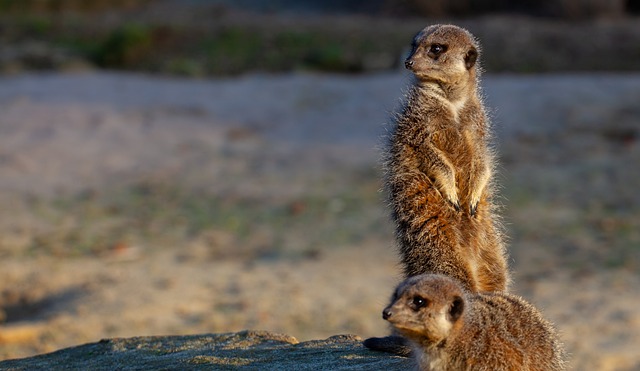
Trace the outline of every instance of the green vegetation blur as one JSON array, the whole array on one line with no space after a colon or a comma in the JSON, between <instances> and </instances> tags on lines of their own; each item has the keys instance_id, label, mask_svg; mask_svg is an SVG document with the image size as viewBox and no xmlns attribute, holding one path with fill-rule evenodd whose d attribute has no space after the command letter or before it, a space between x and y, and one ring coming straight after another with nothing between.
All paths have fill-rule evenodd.
<instances>
[{"instance_id":1,"label":"green vegetation blur","mask_svg":"<svg viewBox=\"0 0 640 371\"><path fill-rule=\"evenodd\" d=\"M482 63L489 72L607 71L636 70L640 64L640 33L635 18L639 10L633 1L560 0L512 2L497 0L484 0L324 1L281 1L268 6L259 1L91 0L0 0L0 73L13 73L28 70L62 70L78 68L99 68L191 76L235 75L247 72L286 72L298 70L349 73L380 71L398 68L413 35L424 26L437 22L454 22L468 28L481 39L488 56ZM610 45L616 45L616 59L609 55Z\"/></svg>"}]
</instances>

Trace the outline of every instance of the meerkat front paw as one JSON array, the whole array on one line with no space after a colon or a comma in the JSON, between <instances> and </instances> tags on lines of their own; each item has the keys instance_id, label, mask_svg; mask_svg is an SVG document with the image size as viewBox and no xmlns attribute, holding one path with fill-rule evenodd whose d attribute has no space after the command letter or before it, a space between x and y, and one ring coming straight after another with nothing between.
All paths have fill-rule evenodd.
<instances>
[{"instance_id":1,"label":"meerkat front paw","mask_svg":"<svg viewBox=\"0 0 640 371\"><path fill-rule=\"evenodd\" d=\"M469 213L470 211L470 216L474 217L475 216L477 211L478 203L472 203L470 207Z\"/></svg>"},{"instance_id":2,"label":"meerkat front paw","mask_svg":"<svg viewBox=\"0 0 640 371\"><path fill-rule=\"evenodd\" d=\"M447 194L447 196L445 197L447 200L453 207L456 211L460 212L462 208L461 209L461 205L456 193L451 193L453 194Z\"/></svg>"},{"instance_id":3,"label":"meerkat front paw","mask_svg":"<svg viewBox=\"0 0 640 371\"><path fill-rule=\"evenodd\" d=\"M478 207L480 200L480 195L478 194L472 194L470 198L470 203L469 212L471 217L474 217L477 213Z\"/></svg>"},{"instance_id":4,"label":"meerkat front paw","mask_svg":"<svg viewBox=\"0 0 640 371\"><path fill-rule=\"evenodd\" d=\"M471 176L471 191L469 197L470 201L470 205L469 212L472 217L476 215L477 213L478 206L480 202L491 175L491 170L487 163L484 163L482 166L476 165L476 169L479 169L475 172L475 176Z\"/></svg>"},{"instance_id":5,"label":"meerkat front paw","mask_svg":"<svg viewBox=\"0 0 640 371\"><path fill-rule=\"evenodd\" d=\"M456 201L449 200L456 211L460 212L461 211L461 207L460 202L456 200Z\"/></svg>"},{"instance_id":6,"label":"meerkat front paw","mask_svg":"<svg viewBox=\"0 0 640 371\"><path fill-rule=\"evenodd\" d=\"M456 187L454 181L449 181L441 187L441 193L446 200L453 206L456 211L461 211L461 206Z\"/></svg>"}]
</instances>

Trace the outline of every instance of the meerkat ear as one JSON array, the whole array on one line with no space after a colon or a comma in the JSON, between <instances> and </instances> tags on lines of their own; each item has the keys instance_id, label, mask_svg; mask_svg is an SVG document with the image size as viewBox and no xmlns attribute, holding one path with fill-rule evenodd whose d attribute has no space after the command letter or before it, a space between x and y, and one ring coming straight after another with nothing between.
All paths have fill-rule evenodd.
<instances>
[{"instance_id":1,"label":"meerkat ear","mask_svg":"<svg viewBox=\"0 0 640 371\"><path fill-rule=\"evenodd\" d=\"M464 58L465 61L465 65L467 69L471 69L475 64L478 57L478 52L475 47L472 47L466 54Z\"/></svg>"},{"instance_id":2,"label":"meerkat ear","mask_svg":"<svg viewBox=\"0 0 640 371\"><path fill-rule=\"evenodd\" d=\"M452 323L458 320L462 314L464 310L464 301L461 297L457 296L455 297L454 297L453 301L449 310L449 317Z\"/></svg>"}]
</instances>

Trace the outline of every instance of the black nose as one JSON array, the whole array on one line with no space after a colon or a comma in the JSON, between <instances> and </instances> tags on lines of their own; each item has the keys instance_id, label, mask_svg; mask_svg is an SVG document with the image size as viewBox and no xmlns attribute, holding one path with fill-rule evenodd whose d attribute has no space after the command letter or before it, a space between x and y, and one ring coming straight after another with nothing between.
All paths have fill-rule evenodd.
<instances>
[{"instance_id":1,"label":"black nose","mask_svg":"<svg viewBox=\"0 0 640 371\"><path fill-rule=\"evenodd\" d=\"M414 64L412 60L408 59L406 59L404 64L406 69L410 69L413 65Z\"/></svg>"},{"instance_id":2,"label":"black nose","mask_svg":"<svg viewBox=\"0 0 640 371\"><path fill-rule=\"evenodd\" d=\"M382 316L384 320L385 320L389 319L392 315L392 313L390 309L384 309L382 313Z\"/></svg>"}]
</instances>

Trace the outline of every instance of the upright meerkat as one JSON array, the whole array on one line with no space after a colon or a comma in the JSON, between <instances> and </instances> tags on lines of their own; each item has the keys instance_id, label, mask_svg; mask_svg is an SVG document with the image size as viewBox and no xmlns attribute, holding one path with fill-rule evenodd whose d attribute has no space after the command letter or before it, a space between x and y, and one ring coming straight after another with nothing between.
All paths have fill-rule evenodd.
<instances>
[{"instance_id":1,"label":"upright meerkat","mask_svg":"<svg viewBox=\"0 0 640 371\"><path fill-rule=\"evenodd\" d=\"M428 273L440 273L454 278L463 284L465 289L474 292L506 290L509 283L503 235L495 209L491 180L495 160L489 145L489 124L479 93L478 81L480 70L478 65L479 45L468 31L454 25L434 25L424 29L414 37L411 52L404 65L414 73L416 80L407 93L404 105L397 117L391 133L386 162L386 181L401 254L405 277Z\"/></svg>"},{"instance_id":2,"label":"upright meerkat","mask_svg":"<svg viewBox=\"0 0 640 371\"><path fill-rule=\"evenodd\" d=\"M383 318L391 323L400 334L407 338L414 348L413 355L419 370L440 371L468 370L487 371L551 371L566 370L565 353L553 326L543 318L539 311L520 297L502 292L467 294L455 280L442 275L426 274L409 278L398 286L388 307L383 310Z\"/></svg>"}]
</instances>

